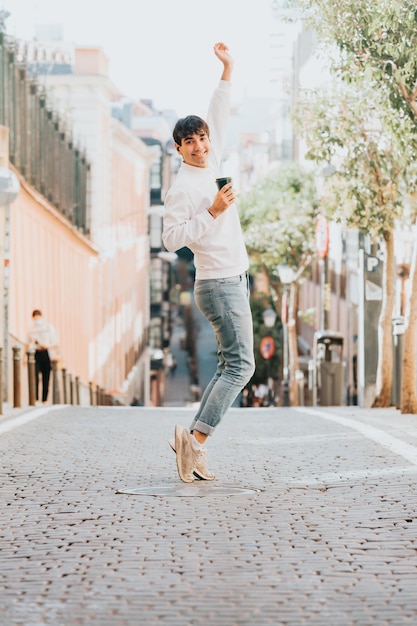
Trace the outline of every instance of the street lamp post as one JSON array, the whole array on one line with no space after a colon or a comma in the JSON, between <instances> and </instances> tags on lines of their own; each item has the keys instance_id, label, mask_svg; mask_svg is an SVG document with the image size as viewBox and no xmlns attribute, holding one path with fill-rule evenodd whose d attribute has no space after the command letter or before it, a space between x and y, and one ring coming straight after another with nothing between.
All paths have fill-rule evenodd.
<instances>
[{"instance_id":1,"label":"street lamp post","mask_svg":"<svg viewBox=\"0 0 417 626\"><path fill-rule=\"evenodd\" d=\"M288 286L294 281L294 270L290 267L281 264L278 269L280 280L284 287L284 292L282 298L282 303L281 318L283 329L283 368L282 391L282 406L286 407L290 407L289 380L289 348L288 325Z\"/></svg>"},{"instance_id":2,"label":"street lamp post","mask_svg":"<svg viewBox=\"0 0 417 626\"><path fill-rule=\"evenodd\" d=\"M274 342L272 337L264 337L262 341L261 352L267 363L268 395L268 407L275 403L273 401L274 396L273 391L273 379L271 375L271 359L273 355L274 347ZM276 312L271 308L264 310L262 315L264 324L267 328L273 328L276 320Z\"/></svg>"},{"instance_id":3,"label":"street lamp post","mask_svg":"<svg viewBox=\"0 0 417 626\"><path fill-rule=\"evenodd\" d=\"M330 306L330 290L328 266L329 231L329 228L326 219L323 217L319 217L316 226L316 245L318 254L322 268L322 286L321 309L321 330L325 330L328 329Z\"/></svg>"},{"instance_id":4,"label":"street lamp post","mask_svg":"<svg viewBox=\"0 0 417 626\"><path fill-rule=\"evenodd\" d=\"M288 295L286 289L282 297L282 308L281 317L283 332L283 369L282 390L282 405L286 407L290 406L289 385L289 364L288 325Z\"/></svg>"}]
</instances>

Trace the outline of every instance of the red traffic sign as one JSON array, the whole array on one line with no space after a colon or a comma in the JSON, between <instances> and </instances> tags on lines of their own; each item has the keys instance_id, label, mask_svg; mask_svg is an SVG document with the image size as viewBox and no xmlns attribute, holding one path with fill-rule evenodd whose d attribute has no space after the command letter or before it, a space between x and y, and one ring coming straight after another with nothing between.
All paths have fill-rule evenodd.
<instances>
[{"instance_id":1,"label":"red traffic sign","mask_svg":"<svg viewBox=\"0 0 417 626\"><path fill-rule=\"evenodd\" d=\"M261 340L260 345L260 352L262 357L267 360L271 358L273 356L275 349L275 344L273 338L269 336L266 336Z\"/></svg>"},{"instance_id":2,"label":"red traffic sign","mask_svg":"<svg viewBox=\"0 0 417 626\"><path fill-rule=\"evenodd\" d=\"M324 258L327 256L329 243L329 230L328 226L327 221L324 217L320 217L317 222L315 231L317 252L320 258Z\"/></svg>"}]
</instances>

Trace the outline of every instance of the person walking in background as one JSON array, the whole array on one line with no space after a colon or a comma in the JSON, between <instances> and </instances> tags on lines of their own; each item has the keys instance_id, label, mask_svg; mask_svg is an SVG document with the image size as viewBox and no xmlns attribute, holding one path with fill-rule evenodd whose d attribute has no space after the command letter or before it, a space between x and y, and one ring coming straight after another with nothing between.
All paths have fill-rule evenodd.
<instances>
[{"instance_id":1,"label":"person walking in background","mask_svg":"<svg viewBox=\"0 0 417 626\"><path fill-rule=\"evenodd\" d=\"M204 444L209 436L213 434L221 419L254 373L253 332L251 312L249 304L248 259L235 202L236 195L230 182L217 191L216 182L219 173L230 107L231 78L234 62L225 43L215 43L213 52L223 65L221 80L212 97L206 122L193 114L177 121L173 133L175 146L183 161L176 177L165 198L165 210L162 240L167 250L174 252L186 245L193 251L196 270L194 293L196 305L212 325L218 346L218 363L216 371L204 392L196 415L189 429L176 425L174 441L169 444L175 450L179 477L185 482L191 482L195 479L211 480L216 477L207 469L207 454Z\"/></svg>"},{"instance_id":2,"label":"person walking in background","mask_svg":"<svg viewBox=\"0 0 417 626\"><path fill-rule=\"evenodd\" d=\"M35 309L32 314L33 324L28 333L28 348L35 350L36 382L36 400L39 400L39 376L42 375L42 402L46 404L48 396L51 367L51 359L57 358L58 350L58 340L56 331L54 327L43 319L42 313L39 309Z\"/></svg>"}]
</instances>

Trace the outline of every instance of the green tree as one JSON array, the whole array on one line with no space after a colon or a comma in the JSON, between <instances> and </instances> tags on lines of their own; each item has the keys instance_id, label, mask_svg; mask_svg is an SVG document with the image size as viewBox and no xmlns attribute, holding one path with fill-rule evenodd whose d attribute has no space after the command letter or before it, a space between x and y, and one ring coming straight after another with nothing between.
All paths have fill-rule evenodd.
<instances>
[{"instance_id":1,"label":"green tree","mask_svg":"<svg viewBox=\"0 0 417 626\"><path fill-rule=\"evenodd\" d=\"M256 369L253 377L249 384L266 384L269 373L273 379L277 379L277 376L281 362L280 356L282 347L281 344L281 324L278 318L273 328L267 328L264 323L263 318L263 312L268 308L273 306L270 296L263 294L254 294L251 298L251 308L253 320L254 340L254 350ZM269 336L273 338L275 345L275 350L274 354L268 363L262 356L260 350L260 343L264 336Z\"/></svg>"},{"instance_id":2,"label":"green tree","mask_svg":"<svg viewBox=\"0 0 417 626\"><path fill-rule=\"evenodd\" d=\"M298 104L294 110L296 127L307 143L306 157L320 164L333 164L333 173L326 181L320 201L321 207L327 209L328 217L360 229L368 234L373 241L379 240L384 251L383 295L378 331L378 359L375 406L382 407L390 406L392 379L392 317L394 308L395 268L394 243L394 231L396 220L401 217L404 198L404 175L408 168L410 155L402 149L399 130L394 128L397 120L378 100L380 94L363 88L360 93L349 85L341 84L338 90L333 88L331 94L307 91L300 92ZM402 131L406 130L406 124L401 124Z\"/></svg>"},{"instance_id":3,"label":"green tree","mask_svg":"<svg viewBox=\"0 0 417 626\"><path fill-rule=\"evenodd\" d=\"M290 383L294 405L297 397L295 373L298 369L298 357L296 323L298 307L298 284L304 271L310 264L315 251L315 229L317 217L316 189L313 174L305 171L296 164L291 164L277 170L257 185L240 199L239 204L242 226L251 263L252 272L262 274L266 279L274 305L279 316L282 292L282 285L279 274L279 266L285 266L292 270L293 279L290 285L290 292L288 312L289 364Z\"/></svg>"},{"instance_id":4,"label":"green tree","mask_svg":"<svg viewBox=\"0 0 417 626\"><path fill-rule=\"evenodd\" d=\"M353 3L349 0L297 0L297 5L308 14L308 21L318 34L320 40L328 45L327 52L329 57L333 58L333 68L347 82L368 86L386 96L385 104L394 114L399 122L409 119L412 131L412 139L406 149L414 152L414 163L417 159L417 56L415 52L417 47L417 9L415 0L357 0ZM416 372L417 344L417 248L415 245L410 275L411 291L406 314L401 403L402 413L417 413ZM411 176L407 181L410 198L415 195L416 176Z\"/></svg>"}]
</instances>

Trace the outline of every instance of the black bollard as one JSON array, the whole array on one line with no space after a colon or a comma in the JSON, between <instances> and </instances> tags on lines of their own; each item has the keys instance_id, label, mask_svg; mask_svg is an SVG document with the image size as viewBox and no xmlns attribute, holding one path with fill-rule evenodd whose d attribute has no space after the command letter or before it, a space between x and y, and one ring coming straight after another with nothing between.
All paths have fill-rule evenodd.
<instances>
[{"instance_id":1,"label":"black bollard","mask_svg":"<svg viewBox=\"0 0 417 626\"><path fill-rule=\"evenodd\" d=\"M70 398L70 404L73 405L74 403L74 392L73 377L71 373L69 376L69 380Z\"/></svg>"},{"instance_id":2,"label":"black bollard","mask_svg":"<svg viewBox=\"0 0 417 626\"><path fill-rule=\"evenodd\" d=\"M77 375L75 378L75 394L76 404L79 405L80 405L80 383L79 378Z\"/></svg>"},{"instance_id":3,"label":"black bollard","mask_svg":"<svg viewBox=\"0 0 417 626\"><path fill-rule=\"evenodd\" d=\"M281 384L282 386L282 406L285 407L289 407L290 405L289 383L287 379L283 379Z\"/></svg>"},{"instance_id":4,"label":"black bollard","mask_svg":"<svg viewBox=\"0 0 417 626\"><path fill-rule=\"evenodd\" d=\"M52 386L53 394L52 403L55 404L59 404L60 402L60 394L58 376L58 364L56 360L52 360L51 362L52 368Z\"/></svg>"},{"instance_id":5,"label":"black bollard","mask_svg":"<svg viewBox=\"0 0 417 626\"><path fill-rule=\"evenodd\" d=\"M12 347L13 353L13 408L21 408L22 404L21 403L21 348L18 344Z\"/></svg>"},{"instance_id":6,"label":"black bollard","mask_svg":"<svg viewBox=\"0 0 417 626\"><path fill-rule=\"evenodd\" d=\"M91 382L89 382L89 391L90 405L93 406L94 404L94 398L93 383Z\"/></svg>"},{"instance_id":7,"label":"black bollard","mask_svg":"<svg viewBox=\"0 0 417 626\"><path fill-rule=\"evenodd\" d=\"M36 374L35 351L31 349L27 351L28 373L28 392L29 406L36 406Z\"/></svg>"},{"instance_id":8,"label":"black bollard","mask_svg":"<svg viewBox=\"0 0 417 626\"><path fill-rule=\"evenodd\" d=\"M62 368L62 376L63 396L63 403L66 404L67 404L67 379L67 373L66 368Z\"/></svg>"}]
</instances>

